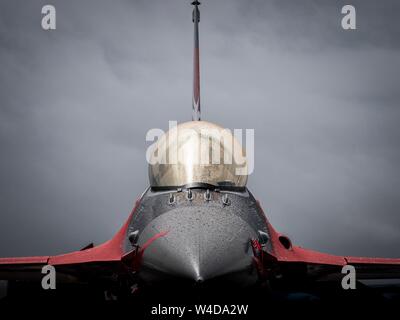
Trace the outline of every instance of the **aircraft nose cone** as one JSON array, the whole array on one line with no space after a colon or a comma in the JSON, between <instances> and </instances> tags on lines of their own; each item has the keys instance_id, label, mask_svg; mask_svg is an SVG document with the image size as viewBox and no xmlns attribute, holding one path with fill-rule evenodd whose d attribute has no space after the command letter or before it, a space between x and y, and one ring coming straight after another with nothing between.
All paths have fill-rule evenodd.
<instances>
[{"instance_id":1,"label":"aircraft nose cone","mask_svg":"<svg viewBox=\"0 0 400 320\"><path fill-rule=\"evenodd\" d=\"M168 231L165 235L154 240L145 250L143 258L143 267L150 269L165 275L191 279L199 283L219 276L239 271L248 270L252 263L252 253L249 245L250 239L256 237L254 230L242 219L236 215L223 212L220 208L211 208L188 207L184 208L176 208L154 219L142 232L140 236L139 245L143 245L158 234Z\"/></svg>"}]
</instances>

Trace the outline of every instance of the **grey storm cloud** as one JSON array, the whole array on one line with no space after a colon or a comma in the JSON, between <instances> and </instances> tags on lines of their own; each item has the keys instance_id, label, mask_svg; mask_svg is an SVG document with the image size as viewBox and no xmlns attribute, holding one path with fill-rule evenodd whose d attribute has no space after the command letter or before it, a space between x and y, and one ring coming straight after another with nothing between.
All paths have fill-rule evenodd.
<instances>
[{"instance_id":1,"label":"grey storm cloud","mask_svg":"<svg viewBox=\"0 0 400 320\"><path fill-rule=\"evenodd\" d=\"M202 112L203 118L229 128L255 128L255 171L249 180L249 188L261 202L268 217L277 229L289 235L296 244L335 254L400 257L400 89L400 3L396 1L350 1L357 8L357 31L345 31L340 28L341 8L348 1L206 0L202 3L200 29ZM0 7L0 256L56 254L78 249L90 242L100 243L111 237L128 216L135 200L148 185L145 134L151 128L168 129L168 120L188 121L191 115L192 69L192 25L189 1L148 1L51 0L57 11L57 29L52 31L41 30L41 9L48 1L2 0Z\"/></svg>"}]
</instances>

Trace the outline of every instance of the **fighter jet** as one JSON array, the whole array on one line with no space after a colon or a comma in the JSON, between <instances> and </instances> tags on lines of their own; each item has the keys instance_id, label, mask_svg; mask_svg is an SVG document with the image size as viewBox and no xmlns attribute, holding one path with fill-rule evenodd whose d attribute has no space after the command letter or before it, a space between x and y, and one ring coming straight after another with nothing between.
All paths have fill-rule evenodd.
<instances>
[{"instance_id":1,"label":"fighter jet","mask_svg":"<svg viewBox=\"0 0 400 320\"><path fill-rule=\"evenodd\" d=\"M44 278L43 267L52 266L56 271L57 289L64 283L80 286L84 284L111 293L112 297L137 294L140 289L181 284L190 287L224 284L230 287L266 287L269 292L295 286L304 293L315 284L329 283L337 291L342 291L343 267L350 266L355 272L357 282L367 279L400 279L400 259L375 258L338 256L305 249L295 245L289 237L275 230L265 215L261 206L246 186L248 175L242 173L247 171L247 161L224 162L227 155L237 160L236 153L242 152L242 147L235 137L218 125L200 120L200 85L199 24L200 20L199 1L193 1L194 43L192 121L182 123L171 129L155 143L149 162L149 186L139 198L125 223L112 239L97 246L89 245L78 251L55 256L46 256L7 258L0 258L0 279L8 280L11 289L20 284L35 283L36 288L41 290L40 281ZM214 154L218 155L216 163L202 164L199 159ZM222 136L231 143L222 144L218 139ZM208 142L207 148L199 148L199 142Z\"/></svg>"}]
</instances>

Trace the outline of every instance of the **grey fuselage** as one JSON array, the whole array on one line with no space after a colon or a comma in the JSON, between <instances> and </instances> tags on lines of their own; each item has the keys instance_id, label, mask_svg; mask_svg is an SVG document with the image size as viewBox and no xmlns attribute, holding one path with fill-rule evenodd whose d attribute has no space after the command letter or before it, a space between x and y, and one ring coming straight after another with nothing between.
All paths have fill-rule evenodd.
<instances>
[{"instance_id":1,"label":"grey fuselage","mask_svg":"<svg viewBox=\"0 0 400 320\"><path fill-rule=\"evenodd\" d=\"M239 191L235 191L201 188L180 189L161 191L155 191L150 188L143 194L129 223L125 245L125 252L132 250L134 246L145 247L138 277L145 282L157 282L170 279L178 279L200 282L216 279L225 279L244 285L251 285L257 281L257 273L254 269L253 262L253 255L250 240L258 238L260 230L268 234L265 216L258 206L252 194L245 188ZM135 243L129 240L129 235L136 232L137 236Z\"/></svg>"}]
</instances>

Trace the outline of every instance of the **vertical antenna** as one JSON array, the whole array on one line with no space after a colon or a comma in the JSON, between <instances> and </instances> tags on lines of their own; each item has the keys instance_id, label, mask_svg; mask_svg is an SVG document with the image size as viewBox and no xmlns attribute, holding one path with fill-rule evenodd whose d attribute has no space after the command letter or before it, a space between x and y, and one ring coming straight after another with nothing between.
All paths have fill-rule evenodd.
<instances>
[{"instance_id":1,"label":"vertical antenna","mask_svg":"<svg viewBox=\"0 0 400 320\"><path fill-rule=\"evenodd\" d=\"M200 2L196 0L191 3L194 7L192 15L192 19L194 24L194 44L193 67L193 83L192 112L192 121L201 121L200 110L200 72L199 49L199 35L198 24L200 21L200 13L198 7L200 4Z\"/></svg>"}]
</instances>

